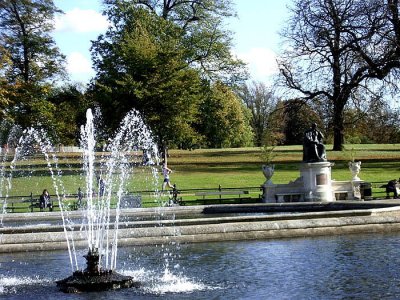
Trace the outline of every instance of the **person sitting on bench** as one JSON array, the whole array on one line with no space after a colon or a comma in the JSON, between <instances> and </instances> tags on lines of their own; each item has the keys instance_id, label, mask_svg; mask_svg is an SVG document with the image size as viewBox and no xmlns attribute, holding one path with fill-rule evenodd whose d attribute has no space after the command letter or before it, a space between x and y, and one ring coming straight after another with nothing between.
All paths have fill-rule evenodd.
<instances>
[{"instance_id":1,"label":"person sitting on bench","mask_svg":"<svg viewBox=\"0 0 400 300\"><path fill-rule=\"evenodd\" d=\"M52 204L50 200L50 196L47 190L48 189L44 189L42 195L40 197L39 201L39 205L40 211L43 211L47 206L49 209L49 211L52 211L53 207L52 208Z\"/></svg>"},{"instance_id":2,"label":"person sitting on bench","mask_svg":"<svg viewBox=\"0 0 400 300\"><path fill-rule=\"evenodd\" d=\"M390 193L393 192L394 194L394 198L398 198L398 194L397 187L398 182L395 178L394 180L391 180L387 183L386 188L387 198L390 198Z\"/></svg>"}]
</instances>

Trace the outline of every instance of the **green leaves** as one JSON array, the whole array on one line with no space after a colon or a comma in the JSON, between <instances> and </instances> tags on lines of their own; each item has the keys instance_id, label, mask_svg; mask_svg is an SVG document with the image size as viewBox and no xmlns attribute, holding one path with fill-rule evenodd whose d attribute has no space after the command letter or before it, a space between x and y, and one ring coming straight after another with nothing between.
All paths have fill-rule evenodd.
<instances>
[{"instance_id":1,"label":"green leaves","mask_svg":"<svg viewBox=\"0 0 400 300\"><path fill-rule=\"evenodd\" d=\"M249 124L249 115L247 110L244 106L229 88L221 83L217 83L213 85L207 98L201 105L202 122L201 122L204 133L209 139L208 146L214 148L248 146L252 144L253 134Z\"/></svg>"},{"instance_id":2,"label":"green leaves","mask_svg":"<svg viewBox=\"0 0 400 300\"><path fill-rule=\"evenodd\" d=\"M9 82L14 83L19 80L26 82L44 82L63 74L63 65L64 57L59 51L49 33L53 28L53 19L55 14L60 12L54 5L53 0L11 0L7 1L2 1L0 5L0 46L7 50L10 60L4 67L6 76Z\"/></svg>"},{"instance_id":3,"label":"green leaves","mask_svg":"<svg viewBox=\"0 0 400 300\"><path fill-rule=\"evenodd\" d=\"M230 7L231 2L226 0L188 1L179 0L169 1L141 1L107 0L106 5L106 14L113 25L106 34L101 36L93 43L92 50L96 72L96 82L92 88L105 113L117 117L109 122L109 126L116 127L124 115L133 108L140 111L153 131L160 144L188 148L206 143L207 138L213 139L215 132L204 124L205 119L215 122L214 117L205 116L199 104L208 102L210 86L214 80L233 83L242 77L237 74L245 74L242 63L232 58L230 53L231 41L230 33L222 27L222 19L234 14ZM234 134L229 134L231 141L228 145L243 145L243 136L240 125ZM234 114L219 117L219 121L225 118L236 119L236 113L241 113L243 108L236 99L227 105L236 104L230 108ZM215 98L214 104L219 103L224 107L224 94ZM230 132L230 124L223 123L220 130ZM241 119L236 124L244 124Z\"/></svg>"},{"instance_id":4,"label":"green leaves","mask_svg":"<svg viewBox=\"0 0 400 300\"><path fill-rule=\"evenodd\" d=\"M55 106L47 98L51 89L49 82L64 76L64 56L60 53L49 33L53 28L54 15L60 12L54 5L53 0L9 0L0 2L0 106L2 110L3 116L24 127L33 126L47 127L50 131L54 129L55 115Z\"/></svg>"}]
</instances>

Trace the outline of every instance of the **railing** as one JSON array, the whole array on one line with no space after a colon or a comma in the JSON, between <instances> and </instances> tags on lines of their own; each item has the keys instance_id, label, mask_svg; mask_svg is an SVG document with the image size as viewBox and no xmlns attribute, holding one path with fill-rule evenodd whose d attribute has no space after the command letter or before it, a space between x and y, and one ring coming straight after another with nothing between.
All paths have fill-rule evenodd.
<instances>
[{"instance_id":1,"label":"railing","mask_svg":"<svg viewBox=\"0 0 400 300\"><path fill-rule=\"evenodd\" d=\"M144 206L152 206L154 203L154 194L157 198L156 205L161 204L157 202L161 199L162 203L192 205L208 203L208 204L215 203L221 203L226 202L223 200L229 200L229 203L239 203L243 202L243 191L245 191L247 202L259 202L261 198L262 192L261 186L241 187L223 187L220 185L215 188L207 188L179 189L176 185L173 189L164 191L135 191L130 193L141 195ZM209 199L205 201L203 195L207 193L218 197L219 198Z\"/></svg>"},{"instance_id":2,"label":"railing","mask_svg":"<svg viewBox=\"0 0 400 300\"><path fill-rule=\"evenodd\" d=\"M218 200L222 203L225 199L224 194L230 194L229 199L233 202L240 202L244 190L247 198L254 202L259 200L262 193L261 187L223 187L219 185L217 188L178 189L175 187L174 189L162 191L158 190L150 190L128 191L122 197L126 203L126 207L138 207L139 205L143 207L153 207L163 205L174 202L183 201L188 205L200 204L199 194L203 193L218 194ZM31 212L40 211L39 203L40 195L35 195L32 193L29 195L20 195L4 197L0 197L0 211L15 212ZM86 199L80 192L67 194L61 196L65 209L75 210L86 205ZM50 200L54 210L59 210L58 198L57 195L50 195ZM114 208L116 201L111 201ZM44 211L50 210L45 208ZM235 193L237 196L233 196Z\"/></svg>"},{"instance_id":3,"label":"railing","mask_svg":"<svg viewBox=\"0 0 400 300\"><path fill-rule=\"evenodd\" d=\"M152 207L171 204L180 204L189 205L223 203L234 203L251 202L261 202L262 190L261 186L239 187L223 187L220 185L215 188L206 188L180 189L176 187L173 189L163 191L159 190L146 190L128 191L122 196L136 201L136 206L138 202L143 207ZM6 208L7 212L32 212L40 210L37 204L41 195L31 195L18 196L0 197L0 209L7 203ZM62 196L62 200L68 209L75 210L85 205L86 200L81 193L71 193ZM383 186L387 184L387 181L379 181L375 182L368 182L371 186L373 199L382 199L386 198L386 188ZM50 195L55 210L59 209L57 195ZM209 195L211 199L204 198ZM115 201L112 201L115 207Z\"/></svg>"},{"instance_id":4,"label":"railing","mask_svg":"<svg viewBox=\"0 0 400 300\"><path fill-rule=\"evenodd\" d=\"M3 213L4 211L13 213L16 212L29 212L40 211L44 210L47 211L51 211L54 209L59 207L58 199L57 199L56 195L50 195L50 203L49 207L41 209L39 203L40 195L35 195L34 196L32 192L29 196L21 196L15 195L17 196L0 197L0 208ZM73 195L64 195L62 199L63 199L64 203L67 207L74 205L74 202L78 200L78 194Z\"/></svg>"}]
</instances>

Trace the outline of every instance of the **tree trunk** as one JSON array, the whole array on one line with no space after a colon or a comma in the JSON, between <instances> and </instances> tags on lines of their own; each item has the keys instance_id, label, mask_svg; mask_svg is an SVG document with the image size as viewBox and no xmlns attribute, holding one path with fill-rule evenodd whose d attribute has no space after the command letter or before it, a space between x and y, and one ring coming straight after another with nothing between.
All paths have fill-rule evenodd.
<instances>
[{"instance_id":1,"label":"tree trunk","mask_svg":"<svg viewBox=\"0 0 400 300\"><path fill-rule=\"evenodd\" d=\"M28 38L28 34L25 27L25 24L19 13L18 8L16 3L12 3L13 9L13 11L16 19L20 27L20 28L22 35L23 55L23 69L21 69L21 72L25 83L29 83L29 67L30 69L29 60L29 53Z\"/></svg>"},{"instance_id":2,"label":"tree trunk","mask_svg":"<svg viewBox=\"0 0 400 300\"><path fill-rule=\"evenodd\" d=\"M344 138L344 123L343 112L343 108L337 107L339 105L335 105L334 112L334 127L333 131L334 136L333 147L332 151L341 151L343 150Z\"/></svg>"}]
</instances>

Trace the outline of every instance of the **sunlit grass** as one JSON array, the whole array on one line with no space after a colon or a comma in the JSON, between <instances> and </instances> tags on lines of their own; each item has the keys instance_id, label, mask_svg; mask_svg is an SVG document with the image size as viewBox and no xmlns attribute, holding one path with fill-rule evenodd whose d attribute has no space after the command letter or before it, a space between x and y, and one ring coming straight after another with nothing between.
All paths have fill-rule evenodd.
<instances>
[{"instance_id":1,"label":"sunlit grass","mask_svg":"<svg viewBox=\"0 0 400 300\"><path fill-rule=\"evenodd\" d=\"M265 180L261 170L260 148L221 149L197 149L192 151L180 150L169 150L168 166L174 171L171 175L171 180L180 189L231 187L259 187ZM85 184L82 174L81 153L66 153L57 159L58 167L53 170L53 180L46 166L47 162L39 156L15 164L15 171L12 175L11 188L6 195L38 195L46 188L52 194L56 193L52 181L62 182L62 188L59 192L67 194L76 194L79 187L84 188ZM400 144L390 144L382 145L373 144L369 145L346 145L346 150L340 152L330 151L332 145L327 145L327 159L335 164L332 168L332 178L336 180L350 180L351 176L347 162L353 159L362 161L360 178L366 181L385 181L400 177ZM280 146L273 149L276 155L273 162L275 166L275 173L272 179L274 183L287 183L299 177L299 168L302 158L302 146ZM149 168L133 167L127 171L131 173L126 188L127 192L161 189L162 179L158 169L159 178L154 178ZM5 187L7 182L3 179L2 196L6 194ZM60 170L62 177L57 177ZM101 155L97 156L99 164Z\"/></svg>"}]
</instances>

